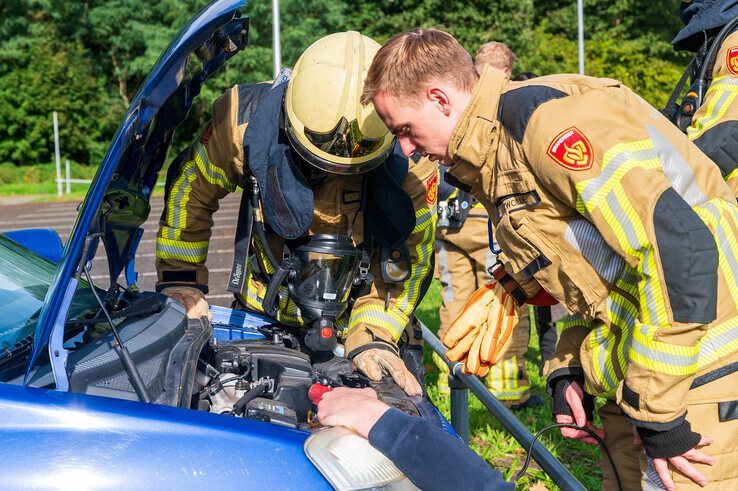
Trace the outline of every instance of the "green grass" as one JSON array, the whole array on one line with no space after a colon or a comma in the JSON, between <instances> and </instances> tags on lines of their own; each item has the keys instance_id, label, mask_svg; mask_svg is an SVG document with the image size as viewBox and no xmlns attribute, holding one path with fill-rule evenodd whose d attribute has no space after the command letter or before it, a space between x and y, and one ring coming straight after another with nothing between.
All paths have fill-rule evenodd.
<instances>
[{"instance_id":1,"label":"green grass","mask_svg":"<svg viewBox=\"0 0 738 491\"><path fill-rule=\"evenodd\" d=\"M48 195L52 200L57 197L56 167L54 163L40 164L21 166L17 166L3 162L0 166L0 196L41 195ZM96 166L88 166L72 162L70 166L71 177L78 179L92 179L96 171ZM89 186L85 184L71 184L71 191L70 195L65 194L63 199L76 199L84 196ZM63 162L62 164L62 175L66 174ZM64 183L64 192L67 187Z\"/></svg>"},{"instance_id":2,"label":"green grass","mask_svg":"<svg viewBox=\"0 0 738 491\"><path fill-rule=\"evenodd\" d=\"M0 163L0 197L23 196L32 196L34 201L46 202L51 201L81 201L85 196L89 188L89 184L70 184L70 193L66 194L66 184L63 183L63 196L59 199L56 180L56 168L54 163L29 165L20 167L6 163ZM83 165L72 162L70 168L71 178L92 180L97 170L96 166ZM163 194L163 187L154 188L154 194ZM167 170L163 170L159 172L162 180ZM61 173L65 172L63 164Z\"/></svg>"},{"instance_id":3,"label":"green grass","mask_svg":"<svg viewBox=\"0 0 738 491\"><path fill-rule=\"evenodd\" d=\"M502 473L507 480L512 480L521 467L526 455L525 451L516 441L474 396L470 394L470 446L483 458ZM557 430L551 429L540 438L543 443L572 473L587 489L601 489L601 472L600 453L597 448L574 440L563 438ZM540 357L537 335L532 328L531 340L526 358L526 364L531 380L533 392L545 398L547 403L537 408L515 411L516 416L534 433L552 422L550 398L546 395L544 378L538 375L538 361ZM440 284L434 281L417 311L417 317L435 333L439 325L438 308L440 304ZM438 371L431 359L431 350L427 347L425 351L426 381L429 396L448 419L450 414L450 406L448 397L439 397L436 387ZM552 480L532 462L526 474L517 484L517 489L557 489ZM595 422L599 427L599 420Z\"/></svg>"}]
</instances>

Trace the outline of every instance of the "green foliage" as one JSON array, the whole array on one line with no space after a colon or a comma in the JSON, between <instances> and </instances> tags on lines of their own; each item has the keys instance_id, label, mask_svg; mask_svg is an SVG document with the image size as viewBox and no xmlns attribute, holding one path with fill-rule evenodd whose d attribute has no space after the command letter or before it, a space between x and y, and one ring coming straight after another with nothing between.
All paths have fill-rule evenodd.
<instances>
[{"instance_id":1,"label":"green foliage","mask_svg":"<svg viewBox=\"0 0 738 491\"><path fill-rule=\"evenodd\" d=\"M59 111L63 157L94 165L98 164L126 109L151 67L173 36L208 1L204 0L73 0L62 2L47 0L5 0L0 3L0 161L21 165L51 161L53 154L52 110ZM304 49L315 40L328 33L352 28L383 42L396 33L417 26L446 28L473 54L481 43L496 40L507 43L520 58L515 70L545 74L577 71L576 2L565 0L502 0L495 2L469 2L465 0L281 0L282 64L291 67ZM669 42L681 26L677 13L678 0L655 2L647 0L586 0L585 5L586 74L621 79L655 106L662 106L690 56L673 52ZM248 2L246 13L251 19L250 45L207 83L193 106L190 116L175 135L174 152L185 146L208 119L212 102L226 89L238 83L264 81L272 78L272 30L271 1Z\"/></svg>"}]
</instances>

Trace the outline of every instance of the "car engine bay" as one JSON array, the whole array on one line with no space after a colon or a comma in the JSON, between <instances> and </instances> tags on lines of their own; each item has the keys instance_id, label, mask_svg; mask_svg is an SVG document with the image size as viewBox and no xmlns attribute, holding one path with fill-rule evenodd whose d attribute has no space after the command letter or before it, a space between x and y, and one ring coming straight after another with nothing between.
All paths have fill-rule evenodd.
<instances>
[{"instance_id":1,"label":"car engine bay","mask_svg":"<svg viewBox=\"0 0 738 491\"><path fill-rule=\"evenodd\" d=\"M411 398L389 378L376 383L354 370L350 361L331 352L319 354L311 352L299 341L304 334L298 329L278 324L260 315L213 306L215 317L212 324L205 319L188 319L181 304L159 293L121 291L118 297L108 294L110 315L154 403L261 421L284 427L309 430L319 426L315 407L310 396L311 387L317 384L327 387L373 387L385 402L409 414L419 415L419 404L426 401L419 397ZM115 349L115 339L109 326L98 312L68 322L65 335L66 375L71 392L138 401L137 394ZM25 362L31 342L24 342L0 356L0 382L23 385ZM33 387L54 388L56 380L48 357L30 371L28 382Z\"/></svg>"}]
</instances>

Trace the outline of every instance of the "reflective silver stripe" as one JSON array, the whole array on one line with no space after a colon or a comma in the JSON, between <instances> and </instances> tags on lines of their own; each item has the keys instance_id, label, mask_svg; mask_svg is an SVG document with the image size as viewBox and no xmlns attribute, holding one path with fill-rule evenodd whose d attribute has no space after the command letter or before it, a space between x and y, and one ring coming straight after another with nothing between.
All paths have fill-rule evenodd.
<instances>
[{"instance_id":1,"label":"reflective silver stripe","mask_svg":"<svg viewBox=\"0 0 738 491\"><path fill-rule=\"evenodd\" d=\"M641 263L642 270L645 277L643 280L645 293L647 301L647 306L651 319L660 319L659 313L656 307L656 302L654 293L652 289L652 282L647 278L657 278L657 271L650 271L650 256L654 254L652 247L644 247L640 242L630 220L620 205L615 194L611 192L606 198L607 204L618 222L621 226L631 248L642 253L644 257Z\"/></svg>"},{"instance_id":2,"label":"reflective silver stripe","mask_svg":"<svg viewBox=\"0 0 738 491\"><path fill-rule=\"evenodd\" d=\"M633 336L630 348L634 351L650 361L660 363L671 366L696 367L699 355L698 349L693 355L683 355L673 352L668 353L655 348L647 347L637 340L637 336ZM643 324L638 327L640 334L644 337L648 337L647 333L650 326ZM666 350L669 346L664 342L660 342Z\"/></svg>"},{"instance_id":3,"label":"reflective silver stripe","mask_svg":"<svg viewBox=\"0 0 738 491\"><path fill-rule=\"evenodd\" d=\"M625 262L605 241L601 235L593 225L587 219L581 218L570 221L565 232L565 239L577 250L582 253L585 258L597 272L597 273L609 283L615 281L622 270Z\"/></svg>"},{"instance_id":4,"label":"reflective silver stripe","mask_svg":"<svg viewBox=\"0 0 738 491\"><path fill-rule=\"evenodd\" d=\"M647 126L649 134L654 143L664 173L671 183L673 187L682 198L691 206L695 206L708 201L708 198L703 194L698 185L691 167L668 139L664 136L655 128L651 126Z\"/></svg>"},{"instance_id":5,"label":"reflective silver stripe","mask_svg":"<svg viewBox=\"0 0 738 491\"><path fill-rule=\"evenodd\" d=\"M452 277L448 265L448 253L443 240L436 240L437 256L439 268L440 280L443 286L442 293L443 302L454 302L454 295L452 281Z\"/></svg>"},{"instance_id":6,"label":"reflective silver stripe","mask_svg":"<svg viewBox=\"0 0 738 491\"><path fill-rule=\"evenodd\" d=\"M738 339L738 325L716 336L714 335L711 336L709 330L702 339L700 346L698 360L698 367L702 368L719 359L735 352L735 348L732 344Z\"/></svg>"},{"instance_id":7,"label":"reflective silver stripe","mask_svg":"<svg viewBox=\"0 0 738 491\"><path fill-rule=\"evenodd\" d=\"M612 158L602 170L600 175L592 179L580 193L581 198L589 210L598 206L593 200L602 187L609 183L611 180L620 182L620 179L614 179L614 175L619 172L622 166L631 160L644 161L658 157L653 147L634 151L626 150L621 152Z\"/></svg>"},{"instance_id":8,"label":"reflective silver stripe","mask_svg":"<svg viewBox=\"0 0 738 491\"><path fill-rule=\"evenodd\" d=\"M716 232L720 255L724 257L727 261L729 266L730 272L735 282L738 282L738 261L735 255L734 249L729 242L727 233L723 224L723 220L721 218L721 213L713 203L706 203L701 208L705 210L714 217L716 224ZM733 206L731 203L729 206Z\"/></svg>"}]
</instances>

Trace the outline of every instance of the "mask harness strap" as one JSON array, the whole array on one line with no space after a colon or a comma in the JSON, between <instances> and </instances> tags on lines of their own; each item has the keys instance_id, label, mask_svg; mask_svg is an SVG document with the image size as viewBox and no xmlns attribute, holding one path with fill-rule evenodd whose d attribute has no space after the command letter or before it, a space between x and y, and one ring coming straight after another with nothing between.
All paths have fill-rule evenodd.
<instances>
[{"instance_id":1,"label":"mask harness strap","mask_svg":"<svg viewBox=\"0 0 738 491\"><path fill-rule=\"evenodd\" d=\"M690 63L665 108L662 112L684 132L689 127L693 116L703 103L705 93L711 82L712 72L719 49L724 41L738 26L738 16L723 27L709 44L709 50L706 48L709 42L705 43ZM669 117L673 110L675 98L681 91L685 77L691 70L692 66L696 61L695 69L699 68L699 74L693 82L678 108L674 118ZM699 60L703 61L699 67ZM708 54L704 54L706 49Z\"/></svg>"},{"instance_id":2,"label":"mask harness strap","mask_svg":"<svg viewBox=\"0 0 738 491\"><path fill-rule=\"evenodd\" d=\"M227 291L237 294L241 294L243 290L250 250L250 243L253 230L254 213L254 209L252 205L252 189L244 189L241 200L238 216L238 221L235 236L235 243L234 258L229 280ZM244 176L244 181L248 183L250 180L249 176Z\"/></svg>"}]
</instances>

